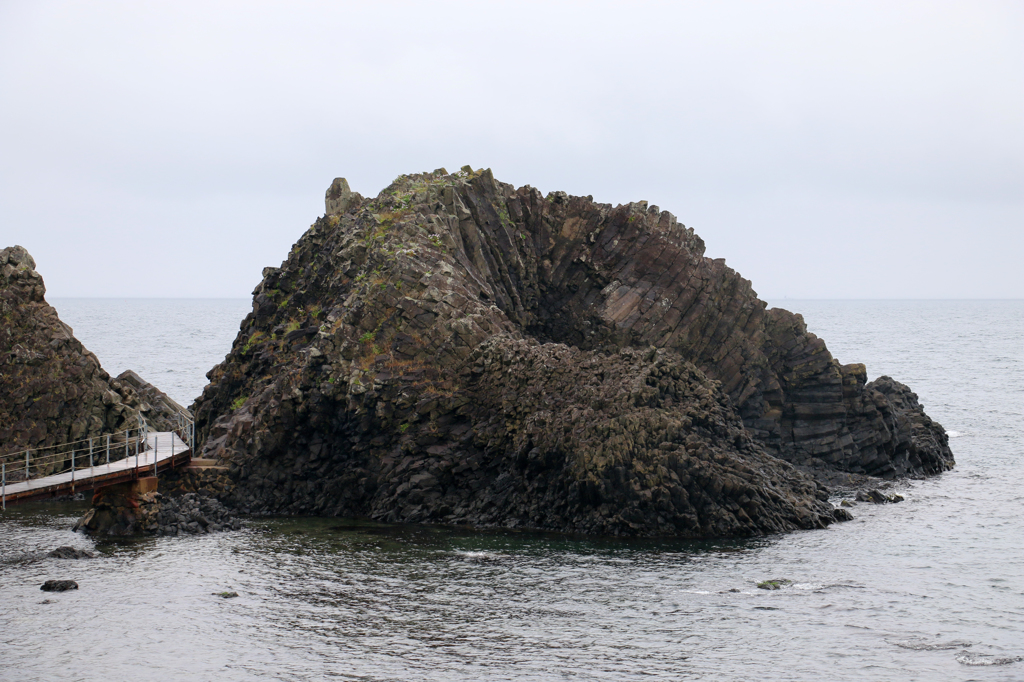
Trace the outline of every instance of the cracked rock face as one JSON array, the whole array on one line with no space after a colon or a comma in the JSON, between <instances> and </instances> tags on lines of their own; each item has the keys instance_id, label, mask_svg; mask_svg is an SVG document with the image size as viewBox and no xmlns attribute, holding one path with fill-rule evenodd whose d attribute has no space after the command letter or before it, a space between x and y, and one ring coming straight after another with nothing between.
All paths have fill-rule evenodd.
<instances>
[{"instance_id":1,"label":"cracked rock face","mask_svg":"<svg viewBox=\"0 0 1024 682\"><path fill-rule=\"evenodd\" d=\"M280 268L267 268L230 354L208 374L211 381L194 407L204 455L232 465L232 503L252 511L367 516L381 520L520 527L618 535L739 536L826 525L845 514L826 503L826 492L791 463L885 476L933 474L953 466L944 431L924 414L910 390L887 377L868 384L863 365L840 366L796 314L765 307L745 280L719 260L706 259L702 240L668 213L644 202L614 207L583 198L512 187L470 168L400 177L374 200L364 199L337 179L327 194L327 213L304 234Z\"/></svg>"},{"instance_id":2,"label":"cracked rock face","mask_svg":"<svg viewBox=\"0 0 1024 682\"><path fill-rule=\"evenodd\" d=\"M26 449L43 450L49 446L101 436L137 426L140 412L155 429L171 428L162 412L140 398L133 386L112 377L101 367L98 359L75 338L71 328L60 320L55 309L46 303L43 279L35 269L35 262L22 246L0 249L0 449L0 454ZM49 469L63 469L63 462L50 462Z\"/></svg>"}]
</instances>

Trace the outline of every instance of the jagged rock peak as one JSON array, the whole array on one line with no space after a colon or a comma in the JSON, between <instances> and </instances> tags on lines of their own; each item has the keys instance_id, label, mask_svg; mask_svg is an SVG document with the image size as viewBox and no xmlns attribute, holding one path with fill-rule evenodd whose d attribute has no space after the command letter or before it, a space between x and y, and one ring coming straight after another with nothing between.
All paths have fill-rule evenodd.
<instances>
[{"instance_id":1,"label":"jagged rock peak","mask_svg":"<svg viewBox=\"0 0 1024 682\"><path fill-rule=\"evenodd\" d=\"M36 265L34 259L24 247L18 245L0 250L0 274L3 278L5 286L17 286L24 289L24 294L34 301L41 301L45 295L45 288L42 278L35 270Z\"/></svg>"},{"instance_id":2,"label":"jagged rock peak","mask_svg":"<svg viewBox=\"0 0 1024 682\"><path fill-rule=\"evenodd\" d=\"M325 195L326 215L345 213L349 206L357 203L363 199L360 194L351 191L348 183L345 178L335 178Z\"/></svg>"}]
</instances>

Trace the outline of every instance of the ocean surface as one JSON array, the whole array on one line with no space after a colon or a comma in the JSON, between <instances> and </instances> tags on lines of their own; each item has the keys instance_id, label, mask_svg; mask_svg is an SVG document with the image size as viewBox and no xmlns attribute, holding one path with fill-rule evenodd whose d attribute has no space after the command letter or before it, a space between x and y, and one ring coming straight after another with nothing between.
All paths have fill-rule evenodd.
<instances>
[{"instance_id":1,"label":"ocean surface","mask_svg":"<svg viewBox=\"0 0 1024 682\"><path fill-rule=\"evenodd\" d=\"M772 302L800 313L841 362L866 362L870 379L886 373L909 385L950 434L958 466L942 476L898 485L905 503L855 506L855 520L828 528L740 541L698 542L589 539L553 535L372 524L342 519L251 519L245 530L206 536L96 542L69 531L85 503L50 503L13 507L0 516L0 680L125 680L130 679L277 680L1024 680L1024 301L803 301ZM224 357L250 304L247 300L209 301L56 299L54 307L113 375L130 367L187 406L201 392L208 370ZM44 553L64 544L95 551L98 558L76 561L43 558ZM81 589L56 595L38 589L45 579L74 579ZM795 583L776 592L756 589L757 582L780 577Z\"/></svg>"}]
</instances>

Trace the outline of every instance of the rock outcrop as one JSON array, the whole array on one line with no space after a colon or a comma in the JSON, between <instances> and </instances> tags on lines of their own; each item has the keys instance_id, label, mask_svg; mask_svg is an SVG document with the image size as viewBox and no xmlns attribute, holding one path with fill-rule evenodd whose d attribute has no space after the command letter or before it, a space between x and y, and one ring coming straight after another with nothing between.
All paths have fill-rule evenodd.
<instances>
[{"instance_id":1,"label":"rock outcrop","mask_svg":"<svg viewBox=\"0 0 1024 682\"><path fill-rule=\"evenodd\" d=\"M165 496L157 491L157 478L150 477L98 489L93 496L92 507L74 525L73 530L97 536L173 535L201 534L241 528L241 521L216 499L192 493L174 496Z\"/></svg>"},{"instance_id":2,"label":"rock outcrop","mask_svg":"<svg viewBox=\"0 0 1024 682\"><path fill-rule=\"evenodd\" d=\"M829 506L825 489L790 464L890 477L938 473L954 463L942 428L926 417L909 389L887 378L867 384L864 365L839 365L795 313L765 307L745 280L719 260L705 259L703 241L670 214L642 202L614 207L585 198L512 187L468 167L452 175L445 171L400 177L374 200L363 199L338 178L327 193L327 213L304 234L280 268L267 268L229 356L208 374L211 381L194 407L204 455L230 465L236 485L227 498L253 512L353 515L393 521L507 526L622 535L735 536L823 526L846 514Z\"/></svg>"},{"instance_id":3,"label":"rock outcrop","mask_svg":"<svg viewBox=\"0 0 1024 682\"><path fill-rule=\"evenodd\" d=\"M0 454L26 449L44 450L49 446L96 437L137 427L140 414L156 430L167 430L173 425L163 405L153 406L141 399L131 384L111 377L101 367L98 359L73 336L72 329L60 320L56 311L46 303L42 277L35 271L35 262L22 246L0 249ZM59 470L63 462L50 462L50 469Z\"/></svg>"}]
</instances>

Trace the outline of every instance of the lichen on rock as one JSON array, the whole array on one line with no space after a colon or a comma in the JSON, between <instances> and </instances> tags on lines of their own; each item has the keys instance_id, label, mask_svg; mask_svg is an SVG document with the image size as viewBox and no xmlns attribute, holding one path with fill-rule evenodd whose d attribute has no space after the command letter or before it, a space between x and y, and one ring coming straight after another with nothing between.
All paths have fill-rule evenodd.
<instances>
[{"instance_id":1,"label":"lichen on rock","mask_svg":"<svg viewBox=\"0 0 1024 682\"><path fill-rule=\"evenodd\" d=\"M936 473L953 465L944 432L922 412L907 388L890 380L867 383L863 365L840 366L796 314L766 307L745 280L723 263L704 257L704 242L669 213L642 202L613 207L593 200L498 183L489 170L443 171L400 177L373 200L352 193L340 178L327 193L327 213L302 236L280 268L267 268L229 355L207 375L211 381L194 407L204 456L230 466L235 485L223 498L251 512L366 516L379 520L533 528L614 535L741 536L825 525L849 515L830 506L825 488L790 464L892 477Z\"/></svg>"}]
</instances>

